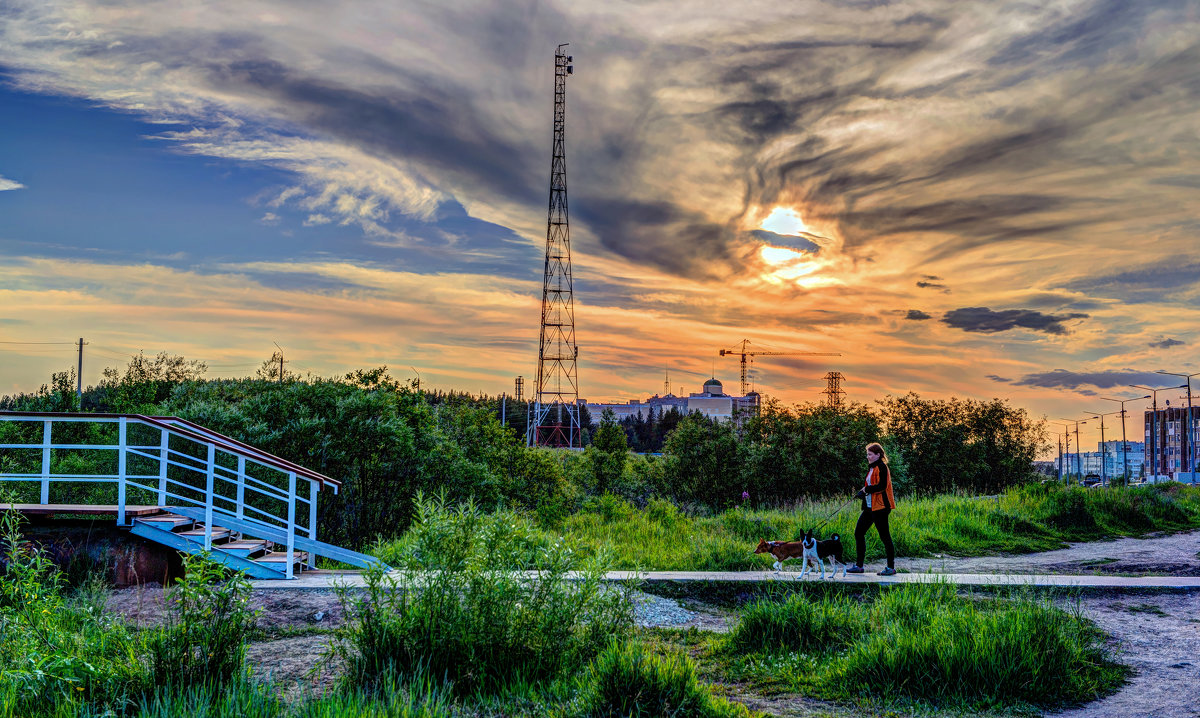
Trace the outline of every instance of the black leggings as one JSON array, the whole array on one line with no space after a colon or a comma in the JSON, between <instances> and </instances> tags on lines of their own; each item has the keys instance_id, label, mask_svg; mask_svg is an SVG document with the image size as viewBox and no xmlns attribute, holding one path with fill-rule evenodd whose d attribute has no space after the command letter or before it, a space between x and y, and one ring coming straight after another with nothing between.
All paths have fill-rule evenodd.
<instances>
[{"instance_id":1,"label":"black leggings","mask_svg":"<svg viewBox=\"0 0 1200 718\"><path fill-rule=\"evenodd\" d=\"M876 527L886 551L887 563L888 568L894 568L895 551L890 534L888 517L891 510L886 508L878 511L869 510L863 511L858 520L855 530L855 537L857 556L856 565L862 567L865 554L865 537L868 530L873 523Z\"/></svg>"}]
</instances>

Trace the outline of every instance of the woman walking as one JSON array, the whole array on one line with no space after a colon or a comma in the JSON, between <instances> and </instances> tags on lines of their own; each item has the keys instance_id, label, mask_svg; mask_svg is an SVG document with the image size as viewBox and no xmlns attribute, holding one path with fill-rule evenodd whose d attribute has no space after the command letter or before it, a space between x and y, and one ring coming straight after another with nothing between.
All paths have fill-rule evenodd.
<instances>
[{"instance_id":1,"label":"woman walking","mask_svg":"<svg viewBox=\"0 0 1200 718\"><path fill-rule=\"evenodd\" d=\"M856 551L856 565L847 569L848 573L864 573L865 537L868 530L874 524L885 549L887 561L887 567L878 573L882 576L890 576L896 573L894 566L895 552L890 533L888 517L895 504L887 458L883 448L878 442L866 445L866 452L869 468L864 487L855 495L862 500L862 512L858 520L855 531Z\"/></svg>"}]
</instances>

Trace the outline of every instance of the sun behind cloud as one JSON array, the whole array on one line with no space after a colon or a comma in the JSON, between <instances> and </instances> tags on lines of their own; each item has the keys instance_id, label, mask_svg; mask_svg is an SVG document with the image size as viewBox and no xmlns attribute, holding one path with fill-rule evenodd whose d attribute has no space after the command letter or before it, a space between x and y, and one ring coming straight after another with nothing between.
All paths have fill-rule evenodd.
<instances>
[{"instance_id":1,"label":"sun behind cloud","mask_svg":"<svg viewBox=\"0 0 1200 718\"><path fill-rule=\"evenodd\" d=\"M760 228L783 236L800 236L804 233L812 233L811 229L805 225L800 215L795 209L788 207L775 207L761 224Z\"/></svg>"}]
</instances>

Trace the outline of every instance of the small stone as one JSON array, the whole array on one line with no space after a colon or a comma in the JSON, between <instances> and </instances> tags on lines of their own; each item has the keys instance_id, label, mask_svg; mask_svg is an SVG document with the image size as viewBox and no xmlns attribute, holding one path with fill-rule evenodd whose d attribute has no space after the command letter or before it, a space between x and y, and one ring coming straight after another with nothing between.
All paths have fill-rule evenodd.
<instances>
[{"instance_id":1,"label":"small stone","mask_svg":"<svg viewBox=\"0 0 1200 718\"><path fill-rule=\"evenodd\" d=\"M319 622L323 619L325 615L323 611L318 610L313 616L314 620Z\"/></svg>"}]
</instances>

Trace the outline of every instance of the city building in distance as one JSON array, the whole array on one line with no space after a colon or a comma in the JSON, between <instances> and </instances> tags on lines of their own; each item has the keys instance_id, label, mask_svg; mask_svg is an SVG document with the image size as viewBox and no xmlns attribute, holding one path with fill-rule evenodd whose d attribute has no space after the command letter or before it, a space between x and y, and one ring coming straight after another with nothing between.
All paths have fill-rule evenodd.
<instances>
[{"instance_id":1,"label":"city building in distance","mask_svg":"<svg viewBox=\"0 0 1200 718\"><path fill-rule=\"evenodd\" d=\"M757 412L760 402L760 395L753 391L744 396L734 396L724 393L722 383L713 377L703 384L701 392L691 393L685 397L670 393L661 396L657 394L644 400L633 400L623 403L592 403L580 400L588 409L593 421L599 421L604 411L610 410L618 421L640 415L643 420L653 417L657 419L673 408L686 415L695 412L713 420L730 421L736 417L745 418Z\"/></svg>"}]
</instances>

